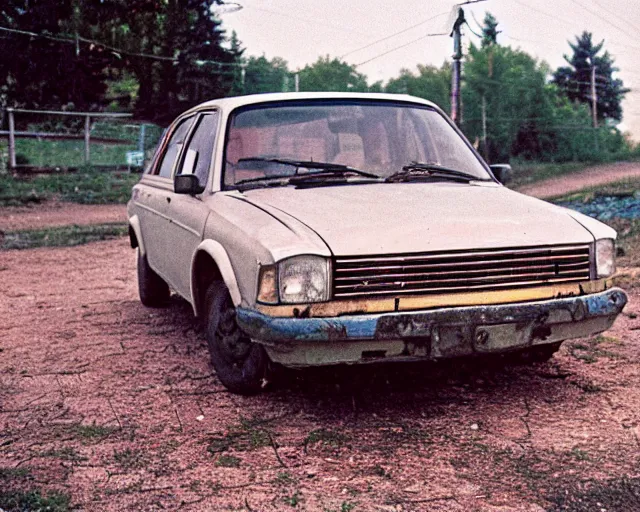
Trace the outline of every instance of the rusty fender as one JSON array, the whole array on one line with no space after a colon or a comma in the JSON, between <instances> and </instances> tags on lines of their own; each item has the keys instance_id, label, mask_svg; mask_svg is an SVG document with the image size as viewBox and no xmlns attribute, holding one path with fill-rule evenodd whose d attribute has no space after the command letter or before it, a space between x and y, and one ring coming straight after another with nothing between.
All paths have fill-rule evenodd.
<instances>
[{"instance_id":1,"label":"rusty fender","mask_svg":"<svg viewBox=\"0 0 640 512\"><path fill-rule=\"evenodd\" d=\"M461 327L472 330L479 326L500 324L535 325L541 328L559 321L552 319L562 317L561 323L579 323L590 319L606 317L613 319L621 312L627 301L627 295L618 287L602 292L583 296L513 304L447 308L422 311L351 315L326 318L306 318L272 317L251 309L237 308L237 319L242 330L255 340L265 344L294 347L298 342L366 340L407 340L431 337L434 327Z\"/></svg>"}]
</instances>

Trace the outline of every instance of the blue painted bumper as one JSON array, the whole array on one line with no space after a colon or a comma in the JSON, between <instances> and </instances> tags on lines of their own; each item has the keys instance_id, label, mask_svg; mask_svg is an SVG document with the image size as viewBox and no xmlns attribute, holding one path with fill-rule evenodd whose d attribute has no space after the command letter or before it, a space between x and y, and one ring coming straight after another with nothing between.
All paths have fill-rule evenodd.
<instances>
[{"instance_id":1,"label":"blue painted bumper","mask_svg":"<svg viewBox=\"0 0 640 512\"><path fill-rule=\"evenodd\" d=\"M627 295L618 287L602 292L578 297L562 298L533 302L498 305L461 307L414 311L351 315L326 318L306 318L272 317L254 310L238 308L237 319L241 328L254 339L272 345L291 345L300 342L312 342L362 340L407 340L431 337L434 328L463 327L467 329L501 324L532 325L543 326L547 323L579 323L592 319L605 317L613 320L623 309L627 301Z\"/></svg>"}]
</instances>

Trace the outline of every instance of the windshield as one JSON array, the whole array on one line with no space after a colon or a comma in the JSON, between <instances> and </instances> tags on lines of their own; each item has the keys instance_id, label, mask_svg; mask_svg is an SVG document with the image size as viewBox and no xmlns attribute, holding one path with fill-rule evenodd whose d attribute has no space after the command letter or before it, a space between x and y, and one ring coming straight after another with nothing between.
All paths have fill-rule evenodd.
<instances>
[{"instance_id":1,"label":"windshield","mask_svg":"<svg viewBox=\"0 0 640 512\"><path fill-rule=\"evenodd\" d=\"M491 178L474 153L443 116L429 107L397 102L371 101L328 101L324 100L255 105L235 111L230 120L226 141L224 179L225 186L231 186L247 180L302 174L313 170L280 163L276 159L337 164L370 173L385 178L414 163L433 164L463 172L482 180Z\"/></svg>"}]
</instances>

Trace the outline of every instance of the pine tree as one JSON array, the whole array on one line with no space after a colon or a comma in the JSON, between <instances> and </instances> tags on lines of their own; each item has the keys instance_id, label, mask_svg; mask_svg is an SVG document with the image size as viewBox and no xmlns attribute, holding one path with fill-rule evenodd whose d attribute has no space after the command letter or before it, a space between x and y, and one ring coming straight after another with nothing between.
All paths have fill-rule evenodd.
<instances>
[{"instance_id":1,"label":"pine tree","mask_svg":"<svg viewBox=\"0 0 640 512\"><path fill-rule=\"evenodd\" d=\"M603 120L610 119L621 120L622 116L621 102L629 89L625 88L622 79L613 78L613 74L619 70L615 65L613 57L606 51L601 54L604 44L604 40L597 44L593 44L592 33L584 31L581 35L576 37L575 43L568 42L573 52L570 57L566 55L564 57L569 66L560 67L555 71L553 81L570 100L589 105L591 104L591 79L592 67L595 66L596 76L597 102L598 119Z\"/></svg>"},{"instance_id":2,"label":"pine tree","mask_svg":"<svg viewBox=\"0 0 640 512\"><path fill-rule=\"evenodd\" d=\"M497 36L500 31L497 30L498 22L496 18L490 13L486 12L484 20L484 25L482 29L482 39L481 44L482 48L497 44Z\"/></svg>"}]
</instances>

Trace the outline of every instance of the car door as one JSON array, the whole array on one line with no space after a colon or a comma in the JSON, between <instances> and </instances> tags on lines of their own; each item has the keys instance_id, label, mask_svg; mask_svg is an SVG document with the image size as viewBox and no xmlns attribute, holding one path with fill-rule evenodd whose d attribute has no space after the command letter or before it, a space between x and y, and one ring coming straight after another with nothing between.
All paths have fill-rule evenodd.
<instances>
[{"instance_id":1,"label":"car door","mask_svg":"<svg viewBox=\"0 0 640 512\"><path fill-rule=\"evenodd\" d=\"M167 212L173 190L172 175L183 145L195 119L193 115L178 121L171 127L160 148L158 158L147 174L143 177L136 202L137 211L149 265L175 289L175 284L168 278L166 253L169 242L167 235L167 229L169 225L169 218Z\"/></svg>"},{"instance_id":2,"label":"car door","mask_svg":"<svg viewBox=\"0 0 640 512\"><path fill-rule=\"evenodd\" d=\"M207 187L204 193L195 196L172 193L166 209L169 222L166 235L169 240L169 246L165 252L166 262L166 277L179 294L188 299L191 299L191 263L193 255L202 240L206 221L209 214L209 207L203 202L202 197L209 193L208 183L215 145L218 127L219 115L217 111L205 111L199 115L175 170L175 174L196 174L201 185Z\"/></svg>"}]
</instances>

